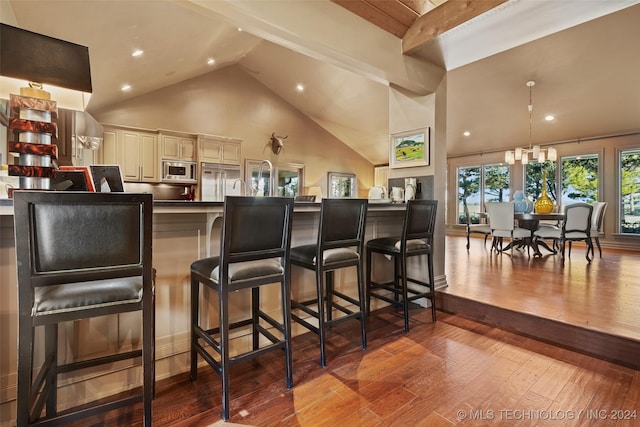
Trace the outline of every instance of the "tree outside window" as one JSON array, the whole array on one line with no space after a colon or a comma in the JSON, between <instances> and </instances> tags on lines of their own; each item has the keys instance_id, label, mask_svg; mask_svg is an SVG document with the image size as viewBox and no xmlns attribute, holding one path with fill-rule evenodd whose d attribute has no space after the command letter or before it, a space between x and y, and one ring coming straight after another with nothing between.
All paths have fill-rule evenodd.
<instances>
[{"instance_id":1,"label":"tree outside window","mask_svg":"<svg viewBox=\"0 0 640 427\"><path fill-rule=\"evenodd\" d=\"M556 189L556 162L548 161L543 163L532 162L527 164L525 170L525 192L527 197L534 202L539 198L542 192L543 171L546 171L546 190L547 194L557 205L558 201Z\"/></svg>"},{"instance_id":2,"label":"tree outside window","mask_svg":"<svg viewBox=\"0 0 640 427\"><path fill-rule=\"evenodd\" d=\"M466 224L466 218L464 214L464 205L466 204L470 213L470 221L473 223L480 223L480 218L478 213L484 211L483 207L485 203L508 201L510 197L510 188L509 166L502 164L492 164L482 166L462 168L458 168L458 224Z\"/></svg>"},{"instance_id":3,"label":"tree outside window","mask_svg":"<svg viewBox=\"0 0 640 427\"><path fill-rule=\"evenodd\" d=\"M566 205L576 202L592 203L598 200L598 154L580 156L564 157L561 160L562 205Z\"/></svg>"},{"instance_id":4,"label":"tree outside window","mask_svg":"<svg viewBox=\"0 0 640 427\"><path fill-rule=\"evenodd\" d=\"M620 152L620 208L620 233L640 234L640 149L628 150Z\"/></svg>"}]
</instances>

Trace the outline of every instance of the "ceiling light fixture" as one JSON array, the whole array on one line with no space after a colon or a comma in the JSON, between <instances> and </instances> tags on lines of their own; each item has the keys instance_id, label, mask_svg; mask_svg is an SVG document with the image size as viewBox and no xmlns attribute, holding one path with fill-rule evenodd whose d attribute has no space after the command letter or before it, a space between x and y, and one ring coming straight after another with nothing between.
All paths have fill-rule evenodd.
<instances>
[{"instance_id":1,"label":"ceiling light fixture","mask_svg":"<svg viewBox=\"0 0 640 427\"><path fill-rule=\"evenodd\" d=\"M138 57L143 55L143 50L137 49L133 51L131 55L133 57Z\"/></svg>"},{"instance_id":2,"label":"ceiling light fixture","mask_svg":"<svg viewBox=\"0 0 640 427\"><path fill-rule=\"evenodd\" d=\"M533 81L528 81L526 84L529 89L529 102L528 106L529 118L529 144L528 148L516 147L514 151L508 150L505 153L505 162L509 164L514 164L517 159L524 165L529 163L529 153L532 153L532 160L536 160L540 163L544 163L546 160L553 161L557 161L557 152L555 148L551 147L547 149L540 148L540 145L532 145L532 115L533 111L532 94L532 88L536 83Z\"/></svg>"},{"instance_id":3,"label":"ceiling light fixture","mask_svg":"<svg viewBox=\"0 0 640 427\"><path fill-rule=\"evenodd\" d=\"M121 91L125 92L131 90L131 86L129 84L125 84L121 86Z\"/></svg>"},{"instance_id":4,"label":"ceiling light fixture","mask_svg":"<svg viewBox=\"0 0 640 427\"><path fill-rule=\"evenodd\" d=\"M466 138L467 137L471 135L472 134L468 131L464 131L463 134Z\"/></svg>"},{"instance_id":5,"label":"ceiling light fixture","mask_svg":"<svg viewBox=\"0 0 640 427\"><path fill-rule=\"evenodd\" d=\"M296 88L297 92L303 92L304 90L304 85L300 83L296 85Z\"/></svg>"},{"instance_id":6,"label":"ceiling light fixture","mask_svg":"<svg viewBox=\"0 0 640 427\"><path fill-rule=\"evenodd\" d=\"M207 64L210 65L211 65L215 64L215 60L214 58L210 58L207 60Z\"/></svg>"}]
</instances>

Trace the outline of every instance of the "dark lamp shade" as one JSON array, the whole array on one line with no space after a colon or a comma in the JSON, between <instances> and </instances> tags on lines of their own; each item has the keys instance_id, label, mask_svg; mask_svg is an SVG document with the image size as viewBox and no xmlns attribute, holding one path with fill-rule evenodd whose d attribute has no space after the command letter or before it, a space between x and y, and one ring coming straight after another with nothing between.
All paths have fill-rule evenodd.
<instances>
[{"instance_id":1,"label":"dark lamp shade","mask_svg":"<svg viewBox=\"0 0 640 427\"><path fill-rule=\"evenodd\" d=\"M91 75L88 48L77 44L50 37L4 24L0 24L0 75L13 78L71 89L88 93L92 93Z\"/></svg>"}]
</instances>

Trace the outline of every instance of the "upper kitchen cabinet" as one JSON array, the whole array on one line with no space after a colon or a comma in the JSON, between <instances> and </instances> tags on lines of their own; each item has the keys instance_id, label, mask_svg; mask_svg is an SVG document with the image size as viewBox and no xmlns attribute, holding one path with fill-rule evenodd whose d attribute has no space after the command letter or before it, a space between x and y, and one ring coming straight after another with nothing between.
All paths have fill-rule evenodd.
<instances>
[{"instance_id":1,"label":"upper kitchen cabinet","mask_svg":"<svg viewBox=\"0 0 640 427\"><path fill-rule=\"evenodd\" d=\"M159 166L160 160L158 154L157 134L138 130L114 128L105 126L104 133L104 140L101 149L101 160L103 164L119 164L121 168L124 180L130 182L150 182L154 183L160 181L159 172Z\"/></svg>"},{"instance_id":2,"label":"upper kitchen cabinet","mask_svg":"<svg viewBox=\"0 0 640 427\"><path fill-rule=\"evenodd\" d=\"M198 160L201 162L216 163L240 165L241 161L241 140L221 137L198 135Z\"/></svg>"},{"instance_id":3,"label":"upper kitchen cabinet","mask_svg":"<svg viewBox=\"0 0 640 427\"><path fill-rule=\"evenodd\" d=\"M164 133L160 133L160 158L168 160L179 160L196 161L196 138L192 137L172 135Z\"/></svg>"}]
</instances>

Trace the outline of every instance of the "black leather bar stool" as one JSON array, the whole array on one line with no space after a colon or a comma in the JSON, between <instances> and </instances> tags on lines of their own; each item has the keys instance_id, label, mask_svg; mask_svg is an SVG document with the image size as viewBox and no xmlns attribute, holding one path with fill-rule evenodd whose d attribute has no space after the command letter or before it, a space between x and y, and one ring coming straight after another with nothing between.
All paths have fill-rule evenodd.
<instances>
[{"instance_id":1,"label":"black leather bar stool","mask_svg":"<svg viewBox=\"0 0 640 427\"><path fill-rule=\"evenodd\" d=\"M138 402L143 402L144 425L151 426L154 377L154 295L152 265L152 219L153 199L151 194L18 191L14 194L14 216L18 282L18 353L17 426L60 424ZM58 324L66 322L139 310L141 315L142 349L112 354L100 354L89 360L74 361L60 365L58 358ZM58 377L82 369L93 368L142 357L143 385L140 392L84 405L78 409L59 411L57 395ZM44 326L44 364L34 373L35 329Z\"/></svg>"},{"instance_id":2,"label":"black leather bar stool","mask_svg":"<svg viewBox=\"0 0 640 427\"><path fill-rule=\"evenodd\" d=\"M224 213L221 240L220 256L197 260L191 266L191 380L197 380L197 359L198 353L222 378L222 419L229 420L230 367L234 365L260 356L270 351L284 349L287 387L292 388L290 281L289 255L291 238L291 224L293 212L293 199L276 197L226 197L224 203ZM218 293L219 326L209 329L200 322L200 283ZM260 309L260 286L279 283L281 288L282 322L276 320ZM230 324L229 294L242 289L251 289L251 312L249 318ZM234 329L251 327L252 337L252 351L230 356L230 331ZM259 348L260 334L272 343ZM275 336L268 326L276 330L280 337Z\"/></svg>"},{"instance_id":3,"label":"black leather bar stool","mask_svg":"<svg viewBox=\"0 0 640 427\"><path fill-rule=\"evenodd\" d=\"M394 305L401 305L404 312L404 330L406 334L409 330L409 302L422 298L429 298L431 305L433 322L436 320L433 262L433 235L435 224L437 205L437 200L410 200L407 204L402 234L401 236L387 237L374 239L367 241L367 313L370 314L370 308L371 296ZM394 261L394 279L389 282L380 283L372 281L372 256L373 252L392 257ZM426 255L428 276L428 282L414 278L408 277L407 262L408 257ZM407 286L411 283L427 288L427 290Z\"/></svg>"},{"instance_id":4,"label":"black leather bar stool","mask_svg":"<svg viewBox=\"0 0 640 427\"><path fill-rule=\"evenodd\" d=\"M318 327L312 324L295 313L291 314L293 319L313 332L319 335L321 365L326 367L325 343L327 326L339 322L353 318L360 318L362 346L366 350L365 307L363 281L363 250L364 234L368 201L364 199L322 199L319 229L316 244L299 246L291 249L291 263L316 272L316 297L310 300L301 302L291 300L292 308L299 310L317 319ZM334 270L356 266L358 300L334 288ZM334 319L333 313L334 308L344 314ZM311 307L317 307L317 311Z\"/></svg>"}]
</instances>

